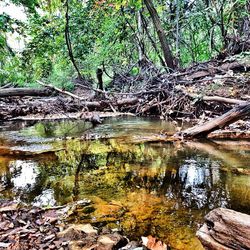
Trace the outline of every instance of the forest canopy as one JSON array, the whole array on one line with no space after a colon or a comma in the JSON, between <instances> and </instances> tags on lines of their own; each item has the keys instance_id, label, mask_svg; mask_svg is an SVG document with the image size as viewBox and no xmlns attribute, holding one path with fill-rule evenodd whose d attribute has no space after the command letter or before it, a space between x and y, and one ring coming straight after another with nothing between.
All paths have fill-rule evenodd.
<instances>
[{"instance_id":1,"label":"forest canopy","mask_svg":"<svg viewBox=\"0 0 250 250\"><path fill-rule=\"evenodd\" d=\"M172 1L150 0L66 0L62 1L54 0L13 0L2 3L0 15L0 84L4 85L10 83L21 86L34 86L37 80L43 79L56 85L69 89L73 87L72 83L73 79L92 81L95 77L98 67L104 71L104 81L107 85L113 77L121 72L127 72L132 75L136 75L151 65L162 71L170 71L188 66L198 62L203 62L215 57L224 57L244 50L244 43L249 37L249 15L250 5L247 0L232 0L228 1L222 0L200 0L194 1L178 0ZM24 20L7 13L5 9L14 5L19 7L26 16ZM11 37L24 43L23 49L17 50L12 47L10 41Z\"/></svg>"}]
</instances>

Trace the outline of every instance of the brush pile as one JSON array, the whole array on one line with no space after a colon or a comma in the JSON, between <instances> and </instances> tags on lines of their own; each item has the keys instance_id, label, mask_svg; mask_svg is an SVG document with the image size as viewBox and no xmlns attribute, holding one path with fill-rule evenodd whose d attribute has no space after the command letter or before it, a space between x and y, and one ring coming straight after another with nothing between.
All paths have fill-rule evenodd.
<instances>
[{"instance_id":1,"label":"brush pile","mask_svg":"<svg viewBox=\"0 0 250 250\"><path fill-rule=\"evenodd\" d=\"M115 75L113 80L105 92L85 85L77 84L76 94L59 89L47 84L42 84L49 89L51 93L49 97L25 96L20 97L10 96L0 98L0 120L10 119L15 117L39 114L42 117L52 114L60 114L64 113L98 111L128 112L143 116L148 115L158 116L164 119L169 118L189 118L194 119L204 116L213 117L231 109L231 104L236 104L241 101L246 101L250 99L250 76L249 72L250 66L250 55L246 51L243 55L238 55L227 59L223 61L217 60L213 60L204 63L200 63L181 71L172 73L162 73L153 67L145 68L136 76L132 76L128 72ZM233 99L233 102L226 100L220 97Z\"/></svg>"}]
</instances>

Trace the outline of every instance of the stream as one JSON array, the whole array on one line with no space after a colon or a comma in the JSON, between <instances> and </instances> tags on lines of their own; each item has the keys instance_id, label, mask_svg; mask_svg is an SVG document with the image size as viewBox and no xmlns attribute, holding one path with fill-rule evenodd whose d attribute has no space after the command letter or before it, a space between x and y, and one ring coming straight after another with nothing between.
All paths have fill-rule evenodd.
<instances>
[{"instance_id":1,"label":"stream","mask_svg":"<svg viewBox=\"0 0 250 250\"><path fill-rule=\"evenodd\" d=\"M65 120L61 121L33 122L6 122L0 124L0 199L8 199L15 200L38 206L49 206L62 205L84 199L89 199L93 202L83 209L75 212L70 218L72 223L90 223L97 226L107 226L111 228L122 228L125 234L131 239L138 239L142 236L152 235L169 244L172 249L198 250L203 249L195 234L196 230L200 227L204 220L204 216L211 210L218 207L224 207L250 214L250 142L228 140L180 142L147 142L147 138L166 132L173 132L177 129L175 123L152 119L134 118L115 118L105 119L104 123L93 128L89 122Z\"/></svg>"}]
</instances>

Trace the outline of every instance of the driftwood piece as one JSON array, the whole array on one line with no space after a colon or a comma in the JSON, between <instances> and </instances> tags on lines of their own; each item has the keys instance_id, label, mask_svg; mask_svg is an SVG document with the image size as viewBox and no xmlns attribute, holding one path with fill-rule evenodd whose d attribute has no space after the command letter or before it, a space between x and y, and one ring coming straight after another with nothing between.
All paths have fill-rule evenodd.
<instances>
[{"instance_id":1,"label":"driftwood piece","mask_svg":"<svg viewBox=\"0 0 250 250\"><path fill-rule=\"evenodd\" d=\"M0 92L0 97L4 97L19 96L47 96L51 95L52 92L48 89L46 88L40 89L22 88L7 88L5 89L1 89Z\"/></svg>"},{"instance_id":2,"label":"driftwood piece","mask_svg":"<svg viewBox=\"0 0 250 250\"><path fill-rule=\"evenodd\" d=\"M175 134L174 136L178 138L190 138L205 137L210 133L216 130L221 129L230 124L236 121L249 114L250 112L250 102L244 102L244 103L237 106L221 116L220 116L209 121L204 124L196 126Z\"/></svg>"},{"instance_id":3,"label":"driftwood piece","mask_svg":"<svg viewBox=\"0 0 250 250\"><path fill-rule=\"evenodd\" d=\"M203 245L205 249L214 250L244 250L250 249L250 215L245 214L234 211L229 209L222 208L218 208L213 210L205 216L205 222L202 227L198 230L197 235Z\"/></svg>"}]
</instances>

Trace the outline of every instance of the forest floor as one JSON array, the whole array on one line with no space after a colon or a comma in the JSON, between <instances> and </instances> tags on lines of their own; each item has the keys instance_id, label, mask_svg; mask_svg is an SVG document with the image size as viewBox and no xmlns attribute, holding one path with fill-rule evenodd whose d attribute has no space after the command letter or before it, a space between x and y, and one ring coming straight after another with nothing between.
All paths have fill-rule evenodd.
<instances>
[{"instance_id":1,"label":"forest floor","mask_svg":"<svg viewBox=\"0 0 250 250\"><path fill-rule=\"evenodd\" d=\"M132 249L137 249L164 250L168 249L167 245L164 243L151 236L143 237L141 241L131 241L126 237L122 235L122 232L117 229L112 230L104 227L95 228L89 224L69 224L67 222L76 209L81 209L89 205L92 202L88 200L82 200L65 206L61 206L48 208L28 207L26 205L15 202L0 202L0 249L23 250L40 249L81 250L93 250Z\"/></svg>"}]
</instances>

